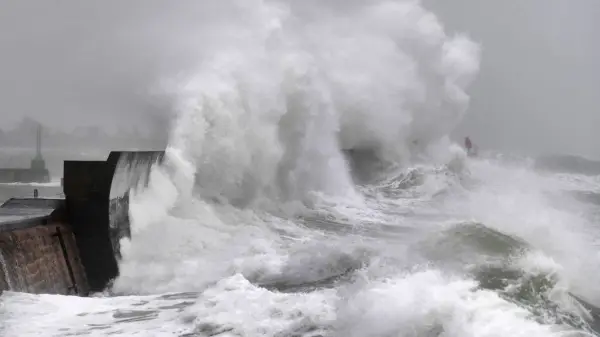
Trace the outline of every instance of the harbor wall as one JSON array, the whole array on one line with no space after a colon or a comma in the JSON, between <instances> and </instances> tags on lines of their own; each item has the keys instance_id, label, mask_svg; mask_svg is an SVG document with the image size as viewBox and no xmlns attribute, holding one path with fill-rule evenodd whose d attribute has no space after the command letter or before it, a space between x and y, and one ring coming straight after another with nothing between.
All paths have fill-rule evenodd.
<instances>
[{"instance_id":1,"label":"harbor wall","mask_svg":"<svg viewBox=\"0 0 600 337\"><path fill-rule=\"evenodd\" d=\"M106 161L64 161L64 176L62 180L64 199L22 198L12 198L0 206L0 291L5 290L24 292L87 296L91 293L103 291L118 274L119 238L130 236L127 198L130 187L148 184L150 166L162 160L164 151L112 151Z\"/></svg>"},{"instance_id":2,"label":"harbor wall","mask_svg":"<svg viewBox=\"0 0 600 337\"><path fill-rule=\"evenodd\" d=\"M0 218L2 222L0 226L0 290L7 290L34 293L42 293L72 295L86 295L89 291L83 266L80 260L80 256L71 227L64 220L64 204L61 200L27 199L11 199L0 207Z\"/></svg>"},{"instance_id":3,"label":"harbor wall","mask_svg":"<svg viewBox=\"0 0 600 337\"><path fill-rule=\"evenodd\" d=\"M57 223L45 224L41 223L32 227L0 232L0 263L2 267L0 271L0 290L7 290L32 293L41 293L71 295L86 295L88 291L83 267L79 259L79 255L73 234L65 224Z\"/></svg>"}]
</instances>

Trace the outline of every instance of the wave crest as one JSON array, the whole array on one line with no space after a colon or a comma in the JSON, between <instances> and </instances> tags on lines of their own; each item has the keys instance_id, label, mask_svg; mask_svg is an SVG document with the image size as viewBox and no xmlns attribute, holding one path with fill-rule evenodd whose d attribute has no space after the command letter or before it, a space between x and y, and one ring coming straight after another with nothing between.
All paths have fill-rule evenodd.
<instances>
[{"instance_id":1,"label":"wave crest","mask_svg":"<svg viewBox=\"0 0 600 337\"><path fill-rule=\"evenodd\" d=\"M353 192L353 184L341 149L372 149L388 160L396 162L410 160L411 147L415 144L427 145L446 137L463 115L468 101L465 89L478 69L479 47L463 36L447 37L437 18L414 1L357 2L342 10L330 2L330 11L316 11L317 3L293 4L282 1L253 1L251 6L244 3L245 19L238 21L219 22L220 33L218 41L199 39L206 51L193 75L173 88L179 99L178 117L170 141L170 152L177 152L195 171L195 179L184 184L197 184L201 194L208 197L221 196L234 203L244 205L262 196L290 199L302 198L310 191L320 191L329 194L345 194ZM232 1L231 6L243 6Z\"/></svg>"}]
</instances>

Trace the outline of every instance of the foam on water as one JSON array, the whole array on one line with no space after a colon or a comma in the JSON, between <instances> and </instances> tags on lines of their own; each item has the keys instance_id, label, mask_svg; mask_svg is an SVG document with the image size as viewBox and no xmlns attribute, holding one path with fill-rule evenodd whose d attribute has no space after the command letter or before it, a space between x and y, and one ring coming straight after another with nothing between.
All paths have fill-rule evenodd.
<instances>
[{"instance_id":1,"label":"foam on water","mask_svg":"<svg viewBox=\"0 0 600 337\"><path fill-rule=\"evenodd\" d=\"M55 179L47 183L38 183L34 182L30 183L22 183L18 182L12 183L0 183L0 186L23 186L23 187L27 186L36 187L60 187L61 183L61 179Z\"/></svg>"},{"instance_id":2,"label":"foam on water","mask_svg":"<svg viewBox=\"0 0 600 337\"><path fill-rule=\"evenodd\" d=\"M530 312L501 298L494 292L476 289L477 284L471 280L445 276L441 273L431 270L373 283L357 292L341 314L339 336L383 336L398 335L429 336L433 335L456 336L544 336L561 335L559 326L541 325L530 319Z\"/></svg>"},{"instance_id":3,"label":"foam on water","mask_svg":"<svg viewBox=\"0 0 600 337\"><path fill-rule=\"evenodd\" d=\"M590 190L591 178L541 173L519 159L470 158L447 138L469 105L466 90L479 65L479 47L464 36L447 36L440 22L417 1L226 1L210 4L198 1L188 11L203 13L202 29L186 38L203 49L195 69L166 81L177 112L163 164L151 168L147 187L131 190L129 208L132 236L121 240L120 274L110 289L95 299L7 293L1 297L6 336L122 335L173 336L560 336L590 332L589 326L577 323L589 317L568 293L573 292L596 304L598 260L587 210L564 190ZM374 160L372 180L356 185L356 173L344 150L355 150Z\"/></svg>"},{"instance_id":4,"label":"foam on water","mask_svg":"<svg viewBox=\"0 0 600 337\"><path fill-rule=\"evenodd\" d=\"M242 5L234 1L226 4L245 12L243 20L218 22L226 27L218 41L198 39L209 52L189 79L173 88L179 100L179 112L166 154L164 167L153 172L151 185L131 206L133 237L138 230L164 240L164 252L149 240L134 240L123 249L122 276L116 283L117 289L132 277L132 287L140 287L139 279L127 266L141 263L129 255L146 251L153 256L171 256L175 260L164 265L167 270L177 269L183 263L220 260L211 252L220 252L225 260L246 254L248 249L262 251L266 240L275 251L285 244L262 219L268 211L289 215L318 194L358 199L347 164L341 152L342 148L368 148L389 159L405 158L413 141L418 141L423 147L443 139L465 110L467 101L464 89L477 68L478 48L463 37L448 37L435 17L416 2L396 2L356 3L342 9L335 2L325 5L332 13L316 11L322 5L315 3L297 4L256 1ZM192 280L218 279L223 263L212 262L220 266L214 270L203 264L203 277L191 272ZM180 284L185 277L177 272L160 282ZM167 243L169 237L179 240L183 233L187 244ZM258 233L256 247L251 233ZM287 222L274 216L273 222Z\"/></svg>"},{"instance_id":5,"label":"foam on water","mask_svg":"<svg viewBox=\"0 0 600 337\"><path fill-rule=\"evenodd\" d=\"M6 336L28 335L59 336L78 334L94 336L118 335L126 336L134 332L142 336L193 336L218 335L223 336L292 335L315 336L323 335L338 336L378 336L401 335L428 336L432 335L457 336L560 336L569 331L568 327L550 323L542 324L534 320L530 311L506 300L493 291L478 289L476 281L448 275L436 270L424 270L370 282L359 282L338 291L327 289L309 293L277 293L255 286L239 274L223 279L200 294L174 294L104 298L82 298L46 295L37 296L7 292L3 298L3 305L10 310L9 314L4 313Z\"/></svg>"},{"instance_id":6,"label":"foam on water","mask_svg":"<svg viewBox=\"0 0 600 337\"><path fill-rule=\"evenodd\" d=\"M471 189L465 199L459 198L449 201L449 207L465 216L470 215L473 220L483 223L489 227L523 239L536 249L540 250L557 260L564 269L564 277L570 279L571 285L597 301L599 292L597 277L600 265L594 242L597 238L598 234L578 201L566 193L572 186L559 177L538 174L527 167L506 166L494 161L474 161L472 169L473 176L481 186ZM584 190L592 187L587 185Z\"/></svg>"}]
</instances>

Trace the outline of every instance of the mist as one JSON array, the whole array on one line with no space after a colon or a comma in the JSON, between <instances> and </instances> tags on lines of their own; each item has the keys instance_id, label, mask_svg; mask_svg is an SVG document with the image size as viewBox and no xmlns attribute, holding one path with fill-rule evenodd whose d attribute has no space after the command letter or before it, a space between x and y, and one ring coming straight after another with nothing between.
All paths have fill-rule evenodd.
<instances>
[{"instance_id":1,"label":"mist","mask_svg":"<svg viewBox=\"0 0 600 337\"><path fill-rule=\"evenodd\" d=\"M175 8L167 2L155 1L112 1L92 2L62 1L44 2L27 0L23 1L0 1L0 43L2 50L0 57L0 108L4 126L13 124L26 115L52 127L68 129L83 125L95 125L111 129L124 125L166 128L164 121L170 107L169 98L164 96L157 85L162 78L175 75L193 61L196 47L183 42L189 21L193 19L193 13L186 12L182 5Z\"/></svg>"},{"instance_id":2,"label":"mist","mask_svg":"<svg viewBox=\"0 0 600 337\"><path fill-rule=\"evenodd\" d=\"M13 124L26 115L52 127L69 129L82 125L96 125L113 130L121 126L152 127L155 133L168 132L174 99L160 87L164 81L184 76L193 69L202 56L203 48L197 41L218 40L221 33L214 24L219 19L244 20L243 10L218 1L180 1L176 3L150 0L86 2L66 1L43 2L31 0L15 1L1 0L0 5L0 112L3 128ZM426 0L424 5L434 11L449 31L466 32L482 47L481 70L468 92L471 97L468 113L454 134L458 140L469 134L479 147L530 154L547 153L573 153L599 157L597 127L600 123L600 100L596 92L600 85L600 55L596 41L600 26L594 19L600 14L600 8L594 0L561 1L557 0L497 1L461 0L456 1ZM319 10L326 13L334 8L349 8L364 1L331 1L319 6L312 0L305 6L295 5L298 12Z\"/></svg>"},{"instance_id":3,"label":"mist","mask_svg":"<svg viewBox=\"0 0 600 337\"><path fill-rule=\"evenodd\" d=\"M600 46L597 39L600 34L600 6L593 0L562 1L558 0L516 0L494 1L460 0L456 1L426 0L426 5L437 13L448 29L468 32L470 37L482 45L482 60L480 73L470 92L472 98L468 115L455 133L457 138L469 135L482 147L527 154L545 154L568 153L600 158L600 134L596 130L600 124Z\"/></svg>"}]
</instances>

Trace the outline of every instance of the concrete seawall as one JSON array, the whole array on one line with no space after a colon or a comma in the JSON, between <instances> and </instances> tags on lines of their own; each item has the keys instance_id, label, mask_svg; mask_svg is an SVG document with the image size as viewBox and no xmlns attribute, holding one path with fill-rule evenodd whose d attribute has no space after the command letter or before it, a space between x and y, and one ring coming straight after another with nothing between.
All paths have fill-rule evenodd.
<instances>
[{"instance_id":1,"label":"concrete seawall","mask_svg":"<svg viewBox=\"0 0 600 337\"><path fill-rule=\"evenodd\" d=\"M71 295L87 295L88 291L86 276L80 260L75 238L69 226L64 222L63 209L64 201L52 199L10 199L0 207L0 290L6 290L36 293L45 293Z\"/></svg>"},{"instance_id":2,"label":"concrete seawall","mask_svg":"<svg viewBox=\"0 0 600 337\"><path fill-rule=\"evenodd\" d=\"M119 239L129 235L128 192L130 188L146 184L151 166L163 159L164 151L137 151L132 152L111 152L106 161L65 161L63 184L64 199L12 198L0 206L0 292L4 290L23 292L86 296L90 293L102 291L118 274Z\"/></svg>"}]
</instances>

